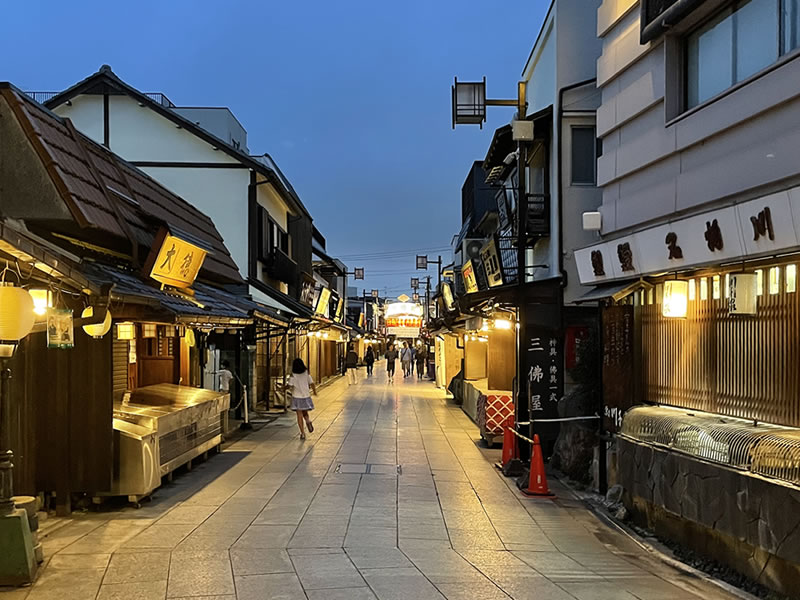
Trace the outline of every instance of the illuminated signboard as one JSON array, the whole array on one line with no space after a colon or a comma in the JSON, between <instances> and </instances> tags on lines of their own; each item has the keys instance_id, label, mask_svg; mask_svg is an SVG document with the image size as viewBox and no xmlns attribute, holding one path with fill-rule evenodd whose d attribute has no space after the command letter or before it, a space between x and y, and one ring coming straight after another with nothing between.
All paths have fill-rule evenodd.
<instances>
[{"instance_id":1,"label":"illuminated signboard","mask_svg":"<svg viewBox=\"0 0 800 600\"><path fill-rule=\"evenodd\" d=\"M337 306L334 319L338 322L342 322L344 315L344 298L340 298Z\"/></svg>"},{"instance_id":2,"label":"illuminated signboard","mask_svg":"<svg viewBox=\"0 0 800 600\"><path fill-rule=\"evenodd\" d=\"M151 268L149 276L160 283L180 288L188 288L193 284L197 276L207 254L205 250L187 241L166 232L163 238Z\"/></svg>"},{"instance_id":3,"label":"illuminated signboard","mask_svg":"<svg viewBox=\"0 0 800 600\"><path fill-rule=\"evenodd\" d=\"M328 316L329 308L330 295L331 293L329 288L323 287L320 291L315 311L315 313L326 317Z\"/></svg>"},{"instance_id":4,"label":"illuminated signboard","mask_svg":"<svg viewBox=\"0 0 800 600\"><path fill-rule=\"evenodd\" d=\"M472 260L468 260L462 268L462 275L467 293L471 293L478 292L479 290Z\"/></svg>"},{"instance_id":5,"label":"illuminated signboard","mask_svg":"<svg viewBox=\"0 0 800 600\"><path fill-rule=\"evenodd\" d=\"M405 302L390 303L386 308L385 322L387 335L391 335L401 338L414 338L419 337L422 324L423 307L417 304Z\"/></svg>"},{"instance_id":6,"label":"illuminated signboard","mask_svg":"<svg viewBox=\"0 0 800 600\"><path fill-rule=\"evenodd\" d=\"M301 291L299 299L301 303L311 308L314 304L316 283L313 278L303 273Z\"/></svg>"}]
</instances>

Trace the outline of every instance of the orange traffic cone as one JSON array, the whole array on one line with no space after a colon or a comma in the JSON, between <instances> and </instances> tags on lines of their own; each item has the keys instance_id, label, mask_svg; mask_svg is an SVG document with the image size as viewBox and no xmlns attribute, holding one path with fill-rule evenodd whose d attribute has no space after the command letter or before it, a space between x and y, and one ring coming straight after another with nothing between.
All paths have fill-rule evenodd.
<instances>
[{"instance_id":1,"label":"orange traffic cone","mask_svg":"<svg viewBox=\"0 0 800 600\"><path fill-rule=\"evenodd\" d=\"M504 427L504 431L502 455L502 467L506 466L510 460L517 458L517 448L516 437L513 432L514 424L514 416L510 415L506 420Z\"/></svg>"},{"instance_id":2,"label":"orange traffic cone","mask_svg":"<svg viewBox=\"0 0 800 600\"><path fill-rule=\"evenodd\" d=\"M525 495L532 496L536 496L553 497L554 495L549 489L547 482L542 452L541 446L538 434L535 433L530 464L530 471L528 487L522 490Z\"/></svg>"}]
</instances>

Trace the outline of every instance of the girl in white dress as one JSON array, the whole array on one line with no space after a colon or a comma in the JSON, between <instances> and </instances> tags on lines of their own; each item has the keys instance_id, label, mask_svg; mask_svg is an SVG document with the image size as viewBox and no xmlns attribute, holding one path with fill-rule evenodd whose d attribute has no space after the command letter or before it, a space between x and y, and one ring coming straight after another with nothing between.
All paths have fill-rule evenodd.
<instances>
[{"instance_id":1,"label":"girl in white dress","mask_svg":"<svg viewBox=\"0 0 800 600\"><path fill-rule=\"evenodd\" d=\"M315 384L304 363L299 357L293 360L292 373L287 384L292 387L292 399L290 407L296 414L301 440L305 439L304 423L307 424L310 434L315 430L310 419L309 412L315 408L311 396L311 391L315 396L317 393Z\"/></svg>"}]
</instances>

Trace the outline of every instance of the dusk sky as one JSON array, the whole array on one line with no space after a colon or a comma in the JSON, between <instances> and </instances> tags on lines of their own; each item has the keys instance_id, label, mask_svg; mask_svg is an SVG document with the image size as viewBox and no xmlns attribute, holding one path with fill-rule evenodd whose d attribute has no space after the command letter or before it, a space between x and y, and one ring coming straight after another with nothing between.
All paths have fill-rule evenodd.
<instances>
[{"instance_id":1,"label":"dusk sky","mask_svg":"<svg viewBox=\"0 0 800 600\"><path fill-rule=\"evenodd\" d=\"M10 3L6 8L8 25L0 41L4 62L0 76L25 90L60 91L108 63L121 78L143 91L164 93L179 106L229 106L248 131L248 146L252 154L270 153L292 182L328 243L328 251L352 267L366 267L366 289L379 288L391 297L410 292L409 278L426 273L413 270L416 250L449 258L451 237L460 229L460 189L473 160L484 158L493 130L511 120L514 109L492 108L483 131L473 126L451 130L450 89L454 75L465 80L487 77L489 97L512 97L550 0L512 0L502 3L470 0L299 2L224 2L144 0L136 3L83 2L46 2Z\"/></svg>"}]
</instances>

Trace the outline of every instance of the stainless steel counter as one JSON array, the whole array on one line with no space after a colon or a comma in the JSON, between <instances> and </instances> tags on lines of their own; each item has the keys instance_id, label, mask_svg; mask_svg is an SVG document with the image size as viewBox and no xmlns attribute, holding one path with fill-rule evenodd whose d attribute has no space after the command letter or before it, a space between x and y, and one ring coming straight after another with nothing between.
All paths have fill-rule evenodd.
<instances>
[{"instance_id":1,"label":"stainless steel counter","mask_svg":"<svg viewBox=\"0 0 800 600\"><path fill-rule=\"evenodd\" d=\"M120 466L130 465L129 471L139 474L144 469L158 475L158 483L152 484L152 478L137 476L136 480L150 483L140 483L126 482L123 467L119 470L121 478L114 487L118 494L139 497L149 494L160 482L160 478L197 456L219 445L222 441L224 418L230 405L230 397L227 393L170 384L159 384L138 389L132 392L128 402L115 402L114 407L114 429L126 442L120 444Z\"/></svg>"}]
</instances>

